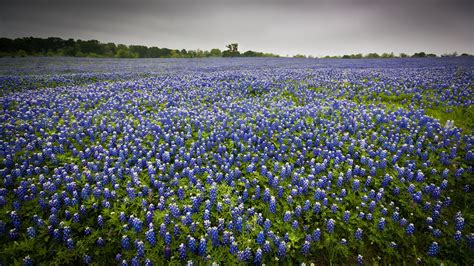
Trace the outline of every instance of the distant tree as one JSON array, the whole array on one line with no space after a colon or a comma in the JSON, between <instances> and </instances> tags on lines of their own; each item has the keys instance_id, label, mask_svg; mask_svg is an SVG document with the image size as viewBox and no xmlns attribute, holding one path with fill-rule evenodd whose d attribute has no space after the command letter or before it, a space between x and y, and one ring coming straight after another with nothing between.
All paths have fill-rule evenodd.
<instances>
[{"instance_id":1,"label":"distant tree","mask_svg":"<svg viewBox=\"0 0 474 266\"><path fill-rule=\"evenodd\" d=\"M292 57L294 58L308 58L304 55L300 54L297 54Z\"/></svg>"},{"instance_id":2,"label":"distant tree","mask_svg":"<svg viewBox=\"0 0 474 266\"><path fill-rule=\"evenodd\" d=\"M254 51L249 50L245 52L242 54L242 56L247 57L257 57L258 55L258 53Z\"/></svg>"},{"instance_id":3,"label":"distant tree","mask_svg":"<svg viewBox=\"0 0 474 266\"><path fill-rule=\"evenodd\" d=\"M130 45L129 48L130 53L133 53L138 54L139 59L140 58L144 58L148 56L148 47L140 45Z\"/></svg>"},{"instance_id":4,"label":"distant tree","mask_svg":"<svg viewBox=\"0 0 474 266\"><path fill-rule=\"evenodd\" d=\"M85 54L93 53L98 54L103 54L103 48L99 42L100 41L94 40L90 40L86 41L78 40L79 48L80 46L80 51Z\"/></svg>"},{"instance_id":5,"label":"distant tree","mask_svg":"<svg viewBox=\"0 0 474 266\"><path fill-rule=\"evenodd\" d=\"M154 58L159 58L160 56L161 51L160 48L156 47L150 47L148 53L149 51L149 57Z\"/></svg>"},{"instance_id":6,"label":"distant tree","mask_svg":"<svg viewBox=\"0 0 474 266\"><path fill-rule=\"evenodd\" d=\"M379 54L375 53L370 53L365 56L367 58L378 58L381 56Z\"/></svg>"},{"instance_id":7,"label":"distant tree","mask_svg":"<svg viewBox=\"0 0 474 266\"><path fill-rule=\"evenodd\" d=\"M205 54L203 50L197 49L196 52L196 57L200 58L205 57Z\"/></svg>"},{"instance_id":8,"label":"distant tree","mask_svg":"<svg viewBox=\"0 0 474 266\"><path fill-rule=\"evenodd\" d=\"M104 56L109 57L113 57L116 52L117 48L115 44L116 43L108 43L103 45L104 47Z\"/></svg>"},{"instance_id":9,"label":"distant tree","mask_svg":"<svg viewBox=\"0 0 474 266\"><path fill-rule=\"evenodd\" d=\"M394 56L393 52L391 53L383 53L381 57L384 58L393 58Z\"/></svg>"},{"instance_id":10,"label":"distant tree","mask_svg":"<svg viewBox=\"0 0 474 266\"><path fill-rule=\"evenodd\" d=\"M233 43L226 46L228 50L224 51L223 56L227 57L231 57L238 56L240 54L238 50L238 45L237 43Z\"/></svg>"},{"instance_id":11,"label":"distant tree","mask_svg":"<svg viewBox=\"0 0 474 266\"><path fill-rule=\"evenodd\" d=\"M406 58L409 56L405 53L400 53L399 56L401 58Z\"/></svg>"},{"instance_id":12,"label":"distant tree","mask_svg":"<svg viewBox=\"0 0 474 266\"><path fill-rule=\"evenodd\" d=\"M426 57L426 53L424 52L418 52L420 53L416 53L411 56L413 58L421 58Z\"/></svg>"},{"instance_id":13,"label":"distant tree","mask_svg":"<svg viewBox=\"0 0 474 266\"><path fill-rule=\"evenodd\" d=\"M181 56L179 52L179 50L171 50L170 53L170 57L173 58L180 58Z\"/></svg>"},{"instance_id":14,"label":"distant tree","mask_svg":"<svg viewBox=\"0 0 474 266\"><path fill-rule=\"evenodd\" d=\"M0 38L0 57L9 56L62 56L85 57L106 57L129 58L158 58L181 57L199 57L240 56L237 43L232 43L227 46L228 50L223 52L219 49L212 49L211 51L199 50L201 49L187 51L186 49L178 50L165 48L151 47L140 45L128 45L109 43L102 43L96 40L85 40L63 39L56 37L42 38L28 37L14 39L4 38ZM252 51L247 51L245 56L257 56L278 57L278 55Z\"/></svg>"},{"instance_id":15,"label":"distant tree","mask_svg":"<svg viewBox=\"0 0 474 266\"><path fill-rule=\"evenodd\" d=\"M127 46L122 44L118 44L120 45L117 45L117 53L116 51L115 57L120 58L138 58L139 55L137 53L133 53L129 50Z\"/></svg>"},{"instance_id":16,"label":"distant tree","mask_svg":"<svg viewBox=\"0 0 474 266\"><path fill-rule=\"evenodd\" d=\"M215 49L211 49L210 54L211 57L218 57L222 56L222 53L220 49L214 48Z\"/></svg>"}]
</instances>

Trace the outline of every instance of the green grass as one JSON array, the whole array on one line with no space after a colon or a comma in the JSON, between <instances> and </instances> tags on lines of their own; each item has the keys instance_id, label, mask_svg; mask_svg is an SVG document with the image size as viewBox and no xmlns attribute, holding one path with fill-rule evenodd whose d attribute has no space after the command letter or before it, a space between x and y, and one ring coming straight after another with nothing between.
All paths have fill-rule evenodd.
<instances>
[{"instance_id":1,"label":"green grass","mask_svg":"<svg viewBox=\"0 0 474 266\"><path fill-rule=\"evenodd\" d=\"M464 133L471 133L474 129L474 109L472 105L468 107L464 107L458 106L450 108L450 112L445 112L444 109L446 108L433 108L425 109L425 114L434 118L439 119L441 124L444 125L448 119L454 121L454 125L462 129Z\"/></svg>"}]
</instances>

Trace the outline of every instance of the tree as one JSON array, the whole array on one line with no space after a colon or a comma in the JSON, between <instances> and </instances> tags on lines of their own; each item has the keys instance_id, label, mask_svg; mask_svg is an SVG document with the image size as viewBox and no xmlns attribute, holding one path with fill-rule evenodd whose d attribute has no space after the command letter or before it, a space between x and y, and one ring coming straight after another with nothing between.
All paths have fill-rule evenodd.
<instances>
[{"instance_id":1,"label":"tree","mask_svg":"<svg viewBox=\"0 0 474 266\"><path fill-rule=\"evenodd\" d=\"M393 52L391 53L384 53L380 56L383 58L393 58L394 56Z\"/></svg>"},{"instance_id":2,"label":"tree","mask_svg":"<svg viewBox=\"0 0 474 266\"><path fill-rule=\"evenodd\" d=\"M297 54L292 57L294 58L308 58L304 55L300 54Z\"/></svg>"},{"instance_id":3,"label":"tree","mask_svg":"<svg viewBox=\"0 0 474 266\"><path fill-rule=\"evenodd\" d=\"M226 46L229 49L225 51L224 50L223 56L230 57L238 56L240 53L238 51L238 45L237 43L233 43Z\"/></svg>"},{"instance_id":4,"label":"tree","mask_svg":"<svg viewBox=\"0 0 474 266\"><path fill-rule=\"evenodd\" d=\"M424 52L418 52L420 53L416 53L411 56L413 58L422 58L426 57L426 53Z\"/></svg>"},{"instance_id":5,"label":"tree","mask_svg":"<svg viewBox=\"0 0 474 266\"><path fill-rule=\"evenodd\" d=\"M148 55L148 47L140 45L130 45L129 48L130 53L133 53L138 54L138 57L143 58L147 57Z\"/></svg>"},{"instance_id":6,"label":"tree","mask_svg":"<svg viewBox=\"0 0 474 266\"><path fill-rule=\"evenodd\" d=\"M214 48L215 49L211 49L210 54L211 57L218 57L222 56L222 53L220 49Z\"/></svg>"},{"instance_id":7,"label":"tree","mask_svg":"<svg viewBox=\"0 0 474 266\"><path fill-rule=\"evenodd\" d=\"M171 50L170 53L170 57L173 58L178 58L180 57L179 50Z\"/></svg>"},{"instance_id":8,"label":"tree","mask_svg":"<svg viewBox=\"0 0 474 266\"><path fill-rule=\"evenodd\" d=\"M378 58L381 56L377 53L370 53L365 56L367 58Z\"/></svg>"}]
</instances>

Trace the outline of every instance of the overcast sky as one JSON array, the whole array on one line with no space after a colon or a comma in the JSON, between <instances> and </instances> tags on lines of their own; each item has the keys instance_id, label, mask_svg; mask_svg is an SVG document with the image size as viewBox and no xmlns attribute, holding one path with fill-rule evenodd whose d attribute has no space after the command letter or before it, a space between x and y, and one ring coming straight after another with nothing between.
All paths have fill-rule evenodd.
<instances>
[{"instance_id":1,"label":"overcast sky","mask_svg":"<svg viewBox=\"0 0 474 266\"><path fill-rule=\"evenodd\" d=\"M318 56L376 52L412 53L422 51L440 54L452 51L474 53L474 0L286 0L102 0L0 0L0 37L23 37L27 36L96 39L102 42L111 42L127 44L135 44L182 49L207 49L216 48L225 49L226 43L237 42L241 51L250 50L271 52L283 55L305 54Z\"/></svg>"}]
</instances>

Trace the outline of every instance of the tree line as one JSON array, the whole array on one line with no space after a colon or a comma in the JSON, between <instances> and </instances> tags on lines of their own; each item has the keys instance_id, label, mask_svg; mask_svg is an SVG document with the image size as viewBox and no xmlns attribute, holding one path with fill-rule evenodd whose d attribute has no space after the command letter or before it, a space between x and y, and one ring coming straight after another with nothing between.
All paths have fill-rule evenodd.
<instances>
[{"instance_id":1,"label":"tree line","mask_svg":"<svg viewBox=\"0 0 474 266\"><path fill-rule=\"evenodd\" d=\"M227 50L222 51L217 48L212 49L208 51L199 49L195 50L160 48L155 46L149 47L141 45L132 45L116 44L111 42L107 43L103 43L96 40L64 39L56 37L42 38L28 37L14 39L6 38L0 38L0 57L50 56L94 57L121 58L193 58L216 57L279 57L279 55L248 50L242 53L238 50L238 43L233 43L226 46ZM432 53L419 52L412 55L401 53L397 56L392 53L387 53L351 54L339 56L325 56L320 58L334 58L351 59L374 58L403 58L412 57L416 58L433 57L439 57ZM444 57L473 56L465 53L459 55L455 52L454 53L440 55ZM316 57L297 54L293 58L314 58Z\"/></svg>"},{"instance_id":2,"label":"tree line","mask_svg":"<svg viewBox=\"0 0 474 266\"><path fill-rule=\"evenodd\" d=\"M408 57L415 58L422 58L437 57L439 56L433 53L418 52L411 55L404 53L400 53L398 56L393 53L384 53L380 54L376 53L361 54L363 53L353 54L348 54L340 56L325 56L320 58L343 59L349 59L378 58L410 58ZM441 55L440 57L458 57L456 56L469 57L473 55L465 53L458 55L457 51L449 54L447 53ZM298 54L292 57L296 58L315 58L315 57L303 55Z\"/></svg>"},{"instance_id":3,"label":"tree line","mask_svg":"<svg viewBox=\"0 0 474 266\"><path fill-rule=\"evenodd\" d=\"M267 53L252 51L251 50L241 53L237 50L238 46L236 43L228 45L228 50L222 51L217 48L211 49L210 51L197 49L195 50L160 48L155 46L149 47L141 45L129 45L110 43L103 43L96 40L83 40L65 39L54 37L45 38L27 37L14 39L6 38L0 38L0 56L4 57L9 56L17 57L32 56L61 56L84 57L145 58L192 58L215 57L278 57L278 55Z\"/></svg>"}]
</instances>

